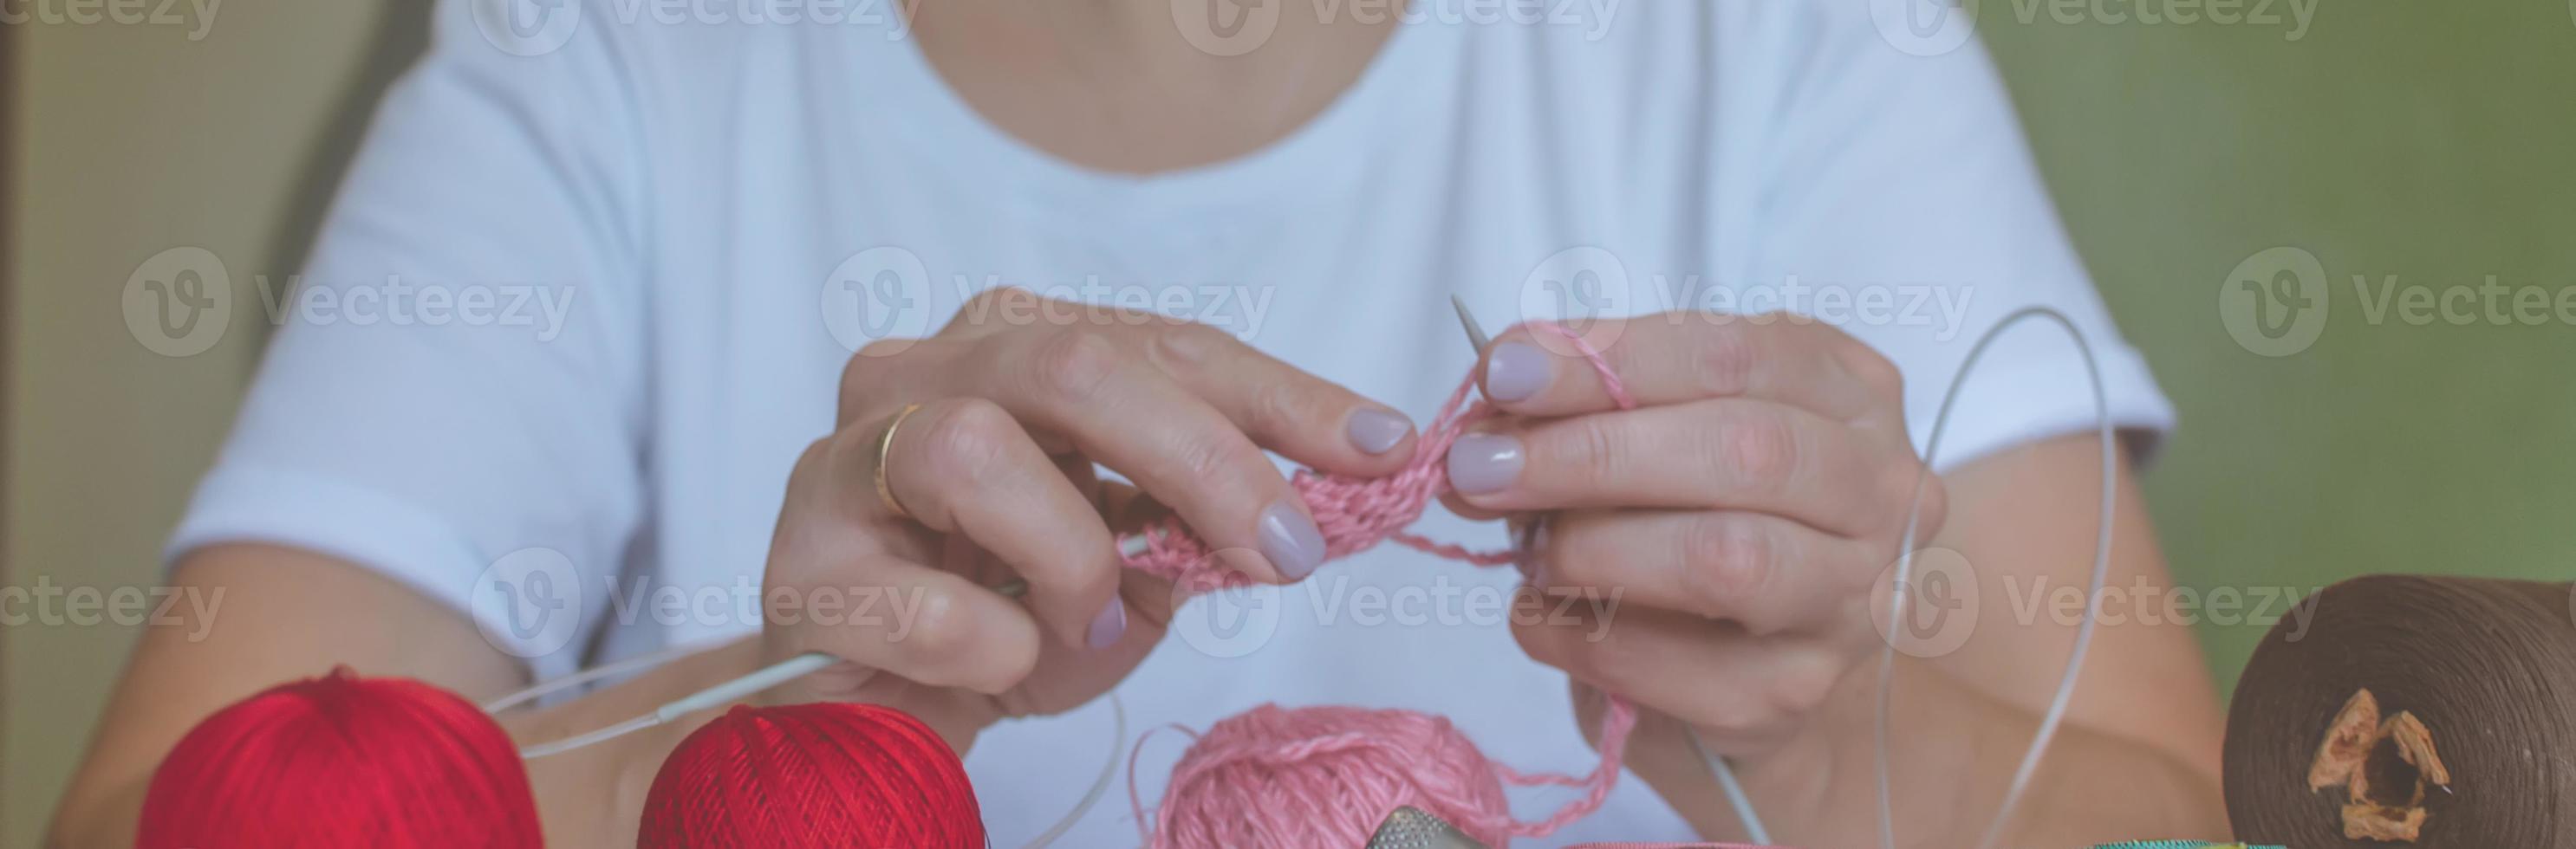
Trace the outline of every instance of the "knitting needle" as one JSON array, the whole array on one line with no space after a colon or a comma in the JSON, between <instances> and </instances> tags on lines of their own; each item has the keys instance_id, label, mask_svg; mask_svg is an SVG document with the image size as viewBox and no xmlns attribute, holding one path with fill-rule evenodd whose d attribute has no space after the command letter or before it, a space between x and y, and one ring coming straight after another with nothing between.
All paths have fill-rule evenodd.
<instances>
[{"instance_id":1,"label":"knitting needle","mask_svg":"<svg viewBox=\"0 0 2576 849\"><path fill-rule=\"evenodd\" d=\"M823 652L807 652L658 706L653 712L567 739L527 746L521 750L522 758L537 758L569 751L671 721L688 714L724 706L839 663L839 657ZM1131 559L1145 552L1150 544L1142 536L1120 539L1118 549L1123 559ZM992 588L994 592L1010 598L1023 598L1030 589L1026 580L1015 579ZM505 700L503 707L524 699L515 697Z\"/></svg>"},{"instance_id":2,"label":"knitting needle","mask_svg":"<svg viewBox=\"0 0 2576 849\"><path fill-rule=\"evenodd\" d=\"M1481 355L1489 343L1490 339L1475 318L1472 312L1462 297L1454 293L1449 297L1462 327L1467 335L1475 353Z\"/></svg>"},{"instance_id":3,"label":"knitting needle","mask_svg":"<svg viewBox=\"0 0 2576 849\"><path fill-rule=\"evenodd\" d=\"M654 712L664 723L686 714L716 707L753 695L837 663L839 658L824 652L808 652L662 706ZM1148 548L1148 541L1141 537L1130 537L1119 541L1119 552L1123 560L1139 556ZM1030 587L1025 580L1015 579L993 588L994 592L1010 598L1024 598Z\"/></svg>"}]
</instances>

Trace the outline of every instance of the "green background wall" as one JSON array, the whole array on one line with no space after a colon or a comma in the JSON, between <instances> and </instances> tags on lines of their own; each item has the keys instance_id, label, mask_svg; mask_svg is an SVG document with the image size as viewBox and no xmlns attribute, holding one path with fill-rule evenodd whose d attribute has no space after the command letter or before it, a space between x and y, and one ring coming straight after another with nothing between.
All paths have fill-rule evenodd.
<instances>
[{"instance_id":1,"label":"green background wall","mask_svg":"<svg viewBox=\"0 0 2576 849\"><path fill-rule=\"evenodd\" d=\"M2576 10L2557 0L2325 0L2298 41L2285 40L2286 27L2061 24L2042 13L2026 22L2006 0L1986 0L1977 22L2005 70L2055 197L2120 324L2145 352L2181 413L2181 426L2148 479L2148 497L2177 576L2188 586L2314 586L2358 573L2394 571L2576 579L2576 327L2370 323L2352 289L2352 275L2439 287L2497 282L2556 291L2576 285ZM2325 328L2311 348L2284 358L2261 357L2238 345L2219 320L2220 288L2238 264L2260 250L2286 245L2310 250L2324 266L2331 298ZM2216 673L2227 688L2263 629L2203 627Z\"/></svg>"},{"instance_id":2,"label":"green background wall","mask_svg":"<svg viewBox=\"0 0 2576 849\"><path fill-rule=\"evenodd\" d=\"M2396 275L2406 285L2576 286L2576 14L2564 0L2325 0L2296 42L2286 26L2060 23L2005 0L1982 0L1978 24L2003 65L2059 204L2115 312L2181 409L2183 422L2147 485L2174 568L2192 587L2311 587L2364 571L2408 571L2576 578L2576 435L2576 327L2371 325L2351 297L2350 277ZM118 290L139 261L174 244L212 245L241 273L288 271L370 96L419 43L417 3L232 5L203 44L164 30L33 26L17 32L13 207L12 306L6 582L55 573L102 585L151 582L154 551L224 428L259 341L247 333L192 361L161 360L131 344L117 307ZM32 846L132 634L113 629L37 628L0 633L0 846ZM2221 325L2218 295L2240 261L2284 244L2314 252L2328 274L2331 319L2313 347L2278 360L2247 352ZM2216 677L2229 686L2260 627L2205 628Z\"/></svg>"}]
</instances>

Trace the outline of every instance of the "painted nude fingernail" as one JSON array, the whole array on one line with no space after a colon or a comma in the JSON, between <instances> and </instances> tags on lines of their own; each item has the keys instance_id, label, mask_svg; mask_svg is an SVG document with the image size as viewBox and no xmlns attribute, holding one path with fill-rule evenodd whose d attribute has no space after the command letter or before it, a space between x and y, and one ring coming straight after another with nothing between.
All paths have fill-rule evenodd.
<instances>
[{"instance_id":1,"label":"painted nude fingernail","mask_svg":"<svg viewBox=\"0 0 2576 849\"><path fill-rule=\"evenodd\" d=\"M1461 436L1451 447L1447 459L1448 474L1452 486L1461 493L1480 494L1501 490L1515 481L1525 460L1521 443L1517 438L1499 434L1477 433Z\"/></svg>"},{"instance_id":2,"label":"painted nude fingernail","mask_svg":"<svg viewBox=\"0 0 2576 849\"><path fill-rule=\"evenodd\" d=\"M1373 455L1384 454L1403 441L1413 430L1412 423L1400 414L1378 408L1363 408L1352 412L1346 423L1346 436L1353 446L1365 453Z\"/></svg>"},{"instance_id":3,"label":"painted nude fingernail","mask_svg":"<svg viewBox=\"0 0 2576 849\"><path fill-rule=\"evenodd\" d=\"M1523 400L1535 396L1547 387L1553 376L1553 358L1545 351L1533 345L1520 342L1502 342L1493 347L1486 366L1484 388L1486 395L1494 400L1507 402Z\"/></svg>"},{"instance_id":4,"label":"painted nude fingernail","mask_svg":"<svg viewBox=\"0 0 2576 849\"><path fill-rule=\"evenodd\" d=\"M1312 573L1321 563L1325 554L1326 544L1320 530L1294 503L1284 500L1274 504L1262 513L1258 523L1258 539L1262 551L1281 575L1291 580L1299 580Z\"/></svg>"},{"instance_id":5,"label":"painted nude fingernail","mask_svg":"<svg viewBox=\"0 0 2576 849\"><path fill-rule=\"evenodd\" d=\"M1115 645L1123 636L1127 626L1127 618L1122 600L1115 597L1089 624L1086 641L1089 648L1096 651Z\"/></svg>"}]
</instances>

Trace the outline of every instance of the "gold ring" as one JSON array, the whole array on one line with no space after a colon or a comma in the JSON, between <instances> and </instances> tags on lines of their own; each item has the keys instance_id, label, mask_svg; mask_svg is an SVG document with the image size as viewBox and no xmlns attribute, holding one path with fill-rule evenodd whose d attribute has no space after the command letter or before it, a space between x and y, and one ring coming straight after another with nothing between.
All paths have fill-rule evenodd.
<instances>
[{"instance_id":1,"label":"gold ring","mask_svg":"<svg viewBox=\"0 0 2576 849\"><path fill-rule=\"evenodd\" d=\"M895 518L908 520L914 518L900 503L891 490L887 472L891 447L897 430L907 417L920 409L921 404L913 403L906 406L894 416L881 435L877 444L877 461L874 473L875 489L885 507Z\"/></svg>"}]
</instances>

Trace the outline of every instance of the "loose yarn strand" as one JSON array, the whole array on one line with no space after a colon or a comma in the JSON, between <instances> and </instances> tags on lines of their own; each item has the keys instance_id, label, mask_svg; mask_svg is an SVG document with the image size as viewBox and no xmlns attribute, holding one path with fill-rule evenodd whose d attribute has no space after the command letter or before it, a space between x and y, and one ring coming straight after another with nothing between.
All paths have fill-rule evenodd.
<instances>
[{"instance_id":1,"label":"loose yarn strand","mask_svg":"<svg viewBox=\"0 0 2576 849\"><path fill-rule=\"evenodd\" d=\"M2093 397L2101 454L2101 485L2098 526L2086 608L2058 686L1998 808L1977 845L1981 848L1995 846L2066 714L2096 627L2109 564L2116 493L2116 446L2104 379L2087 336L2067 315L2046 306L2030 306L2013 312L1978 338L1945 391L1926 442L1922 470L1907 511L1908 519L1900 546L1888 611L1891 634L1906 607L1904 588L1908 585L1919 531L1920 507L1942 437L1957 399L1984 353L2004 332L2025 319L2044 318L2055 322L2072 338L2083 361ZM1891 691L1896 645L1891 635L1881 653L1875 716L1876 776L1882 849L1895 849L1889 736Z\"/></svg>"}]
</instances>

